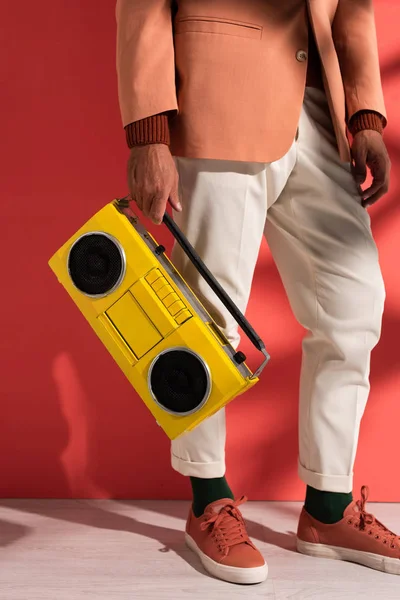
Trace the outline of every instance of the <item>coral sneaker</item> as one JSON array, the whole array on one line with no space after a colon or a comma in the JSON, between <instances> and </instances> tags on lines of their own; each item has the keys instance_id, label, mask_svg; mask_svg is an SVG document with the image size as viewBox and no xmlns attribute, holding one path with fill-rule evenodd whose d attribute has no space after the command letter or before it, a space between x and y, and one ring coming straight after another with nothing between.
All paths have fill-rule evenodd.
<instances>
[{"instance_id":1,"label":"coral sneaker","mask_svg":"<svg viewBox=\"0 0 400 600\"><path fill-rule=\"evenodd\" d=\"M335 524L324 524L311 517L303 508L299 522L297 536L297 549L301 553L316 557L323 557L343 560L358 563L383 572L400 575L400 537L389 530L372 515L366 512L365 507L369 492L368 486L362 486L361 491L361 499L356 502L351 502L344 512L344 518Z\"/></svg>"},{"instance_id":2,"label":"coral sneaker","mask_svg":"<svg viewBox=\"0 0 400 600\"><path fill-rule=\"evenodd\" d=\"M199 557L205 569L213 576L232 583L249 584L260 583L267 579L268 568L263 556L251 541L247 533L245 523L238 506L247 501L247 497L243 495L240 499L234 500L227 498L218 500L208 505L200 517L196 519L191 506L187 522L185 538L187 544Z\"/></svg>"}]
</instances>

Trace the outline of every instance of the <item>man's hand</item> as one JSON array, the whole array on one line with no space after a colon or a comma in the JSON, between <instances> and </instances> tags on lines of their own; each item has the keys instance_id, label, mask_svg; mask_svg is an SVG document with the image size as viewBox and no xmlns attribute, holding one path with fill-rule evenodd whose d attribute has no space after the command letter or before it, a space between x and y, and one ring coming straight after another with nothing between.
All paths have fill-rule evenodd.
<instances>
[{"instance_id":1,"label":"man's hand","mask_svg":"<svg viewBox=\"0 0 400 600\"><path fill-rule=\"evenodd\" d=\"M178 194L178 175L174 161L169 148L166 144L150 144L141 146L136 146L131 149L127 167L128 188L132 198L137 204L140 210L156 224L161 224L168 200L176 211L182 210Z\"/></svg>"},{"instance_id":2,"label":"man's hand","mask_svg":"<svg viewBox=\"0 0 400 600\"><path fill-rule=\"evenodd\" d=\"M351 150L353 161L352 170L362 198L362 205L365 209L379 200L382 196L388 192L390 175L391 164L386 147L381 134L373 130L363 130L355 134ZM369 167L373 180L372 185L367 189L363 191L360 186L365 181L367 174L367 166Z\"/></svg>"}]
</instances>

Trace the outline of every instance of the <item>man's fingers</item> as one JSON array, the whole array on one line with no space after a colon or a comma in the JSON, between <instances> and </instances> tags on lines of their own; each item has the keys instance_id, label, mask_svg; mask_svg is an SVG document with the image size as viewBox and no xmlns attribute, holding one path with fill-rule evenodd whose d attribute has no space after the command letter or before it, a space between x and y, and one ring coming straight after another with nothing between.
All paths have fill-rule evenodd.
<instances>
[{"instance_id":1,"label":"man's fingers","mask_svg":"<svg viewBox=\"0 0 400 600\"><path fill-rule=\"evenodd\" d=\"M363 192L363 199L362 204L365 208L377 202L382 196L388 192L389 188L389 179L390 167L384 157L375 157L375 160L372 161L370 165L371 174L373 178L373 181L370 187Z\"/></svg>"},{"instance_id":2,"label":"man's fingers","mask_svg":"<svg viewBox=\"0 0 400 600\"><path fill-rule=\"evenodd\" d=\"M375 192L375 193L370 194L363 199L362 202L362 206L366 208L367 207L377 202L381 197L387 193L389 189L389 185L388 181L385 181ZM372 187L365 191L367 191L371 190L373 186L370 186Z\"/></svg>"},{"instance_id":3,"label":"man's fingers","mask_svg":"<svg viewBox=\"0 0 400 600\"><path fill-rule=\"evenodd\" d=\"M138 207L142 212L143 208L143 196L140 192L141 187L137 185L130 171L128 171L128 186L130 198L130 201L134 201L137 205Z\"/></svg>"},{"instance_id":4,"label":"man's fingers","mask_svg":"<svg viewBox=\"0 0 400 600\"><path fill-rule=\"evenodd\" d=\"M144 216L149 217L150 215L150 211L154 195L149 195L148 193L143 195L140 207L138 202L138 205Z\"/></svg>"},{"instance_id":5,"label":"man's fingers","mask_svg":"<svg viewBox=\"0 0 400 600\"><path fill-rule=\"evenodd\" d=\"M370 198L379 192L383 192L380 194L382 195L387 192L389 188L389 177L390 167L386 160L384 156L376 156L369 164L373 181L371 186L363 192L363 199L366 200Z\"/></svg>"},{"instance_id":6,"label":"man's fingers","mask_svg":"<svg viewBox=\"0 0 400 600\"><path fill-rule=\"evenodd\" d=\"M181 212L182 210L182 206L180 202L179 197L177 194L173 194L171 191L171 193L168 200L171 205L176 211Z\"/></svg>"},{"instance_id":7,"label":"man's fingers","mask_svg":"<svg viewBox=\"0 0 400 600\"><path fill-rule=\"evenodd\" d=\"M178 187L178 181L177 179L171 190L168 200L171 205L176 211L180 212L182 211L182 207L179 196Z\"/></svg>"},{"instance_id":8,"label":"man's fingers","mask_svg":"<svg viewBox=\"0 0 400 600\"><path fill-rule=\"evenodd\" d=\"M144 203L143 210L143 214L151 219L155 224L159 224L162 222L166 209L168 200L175 210L179 211L183 210L179 200L178 190L177 192L177 185L170 193L163 191L158 191L148 196Z\"/></svg>"},{"instance_id":9,"label":"man's fingers","mask_svg":"<svg viewBox=\"0 0 400 600\"><path fill-rule=\"evenodd\" d=\"M377 179L375 178L371 186L362 192L362 196L364 201L370 198L376 194L377 192L386 188L385 191L382 191L382 195L388 191L389 187L386 183L385 179Z\"/></svg>"},{"instance_id":10,"label":"man's fingers","mask_svg":"<svg viewBox=\"0 0 400 600\"><path fill-rule=\"evenodd\" d=\"M365 208L369 208L367 207L371 206L377 202L384 194L385 193L380 190L366 200L363 200L362 202L362 206Z\"/></svg>"},{"instance_id":11,"label":"man's fingers","mask_svg":"<svg viewBox=\"0 0 400 600\"><path fill-rule=\"evenodd\" d=\"M133 200L135 201L138 207L142 212L143 210L143 198L138 194L137 194L134 196L132 195Z\"/></svg>"},{"instance_id":12,"label":"man's fingers","mask_svg":"<svg viewBox=\"0 0 400 600\"><path fill-rule=\"evenodd\" d=\"M353 147L352 154L353 160L352 171L356 181L357 185L361 185L365 181L367 174L367 163L366 165L367 153L365 147L360 145L360 146Z\"/></svg>"},{"instance_id":13,"label":"man's fingers","mask_svg":"<svg viewBox=\"0 0 400 600\"><path fill-rule=\"evenodd\" d=\"M162 222L164 215L168 198L164 195L162 196L158 195L154 196L149 207L149 213L148 215L154 223L158 225Z\"/></svg>"},{"instance_id":14,"label":"man's fingers","mask_svg":"<svg viewBox=\"0 0 400 600\"><path fill-rule=\"evenodd\" d=\"M143 198L138 191L133 193L132 191L134 186L130 186L129 189L130 190L129 197L129 202L133 202L134 201L140 210L143 210Z\"/></svg>"},{"instance_id":15,"label":"man's fingers","mask_svg":"<svg viewBox=\"0 0 400 600\"><path fill-rule=\"evenodd\" d=\"M362 206L366 207L372 205L389 190L390 170L391 165L387 150L381 135L377 131L367 129L359 132L354 137L351 149L352 159L352 172L356 182L358 191L361 196L361 200ZM360 189L361 184L365 182L368 167L372 176L372 184L365 190Z\"/></svg>"}]
</instances>

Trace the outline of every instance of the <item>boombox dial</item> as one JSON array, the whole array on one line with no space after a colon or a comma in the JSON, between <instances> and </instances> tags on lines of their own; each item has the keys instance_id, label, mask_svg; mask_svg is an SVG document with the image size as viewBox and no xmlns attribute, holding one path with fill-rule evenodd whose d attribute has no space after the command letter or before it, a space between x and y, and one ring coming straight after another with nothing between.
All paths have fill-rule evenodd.
<instances>
[{"instance_id":1,"label":"boombox dial","mask_svg":"<svg viewBox=\"0 0 400 600\"><path fill-rule=\"evenodd\" d=\"M78 238L71 247L68 258L68 269L72 282L79 291L90 297L103 297L113 292L120 284L125 274L126 264L125 254L122 247L115 238L103 232L91 232Z\"/></svg>"},{"instance_id":2,"label":"boombox dial","mask_svg":"<svg viewBox=\"0 0 400 600\"><path fill-rule=\"evenodd\" d=\"M193 414L202 408L206 402L211 392L211 378L209 368L199 355L186 348L175 348L163 351L157 355L150 366L148 376L148 387L155 402L165 411L171 414L182 416Z\"/></svg>"}]
</instances>

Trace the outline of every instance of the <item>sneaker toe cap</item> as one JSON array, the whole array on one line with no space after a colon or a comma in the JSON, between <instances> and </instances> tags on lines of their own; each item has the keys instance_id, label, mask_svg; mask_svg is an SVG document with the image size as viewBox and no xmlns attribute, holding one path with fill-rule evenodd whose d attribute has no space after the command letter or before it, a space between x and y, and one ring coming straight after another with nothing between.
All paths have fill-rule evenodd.
<instances>
[{"instance_id":1,"label":"sneaker toe cap","mask_svg":"<svg viewBox=\"0 0 400 600\"><path fill-rule=\"evenodd\" d=\"M252 547L248 544L241 544L236 546L231 547L228 556L221 561L224 565L240 568L255 568L264 566L266 563L264 558L260 552Z\"/></svg>"}]
</instances>

